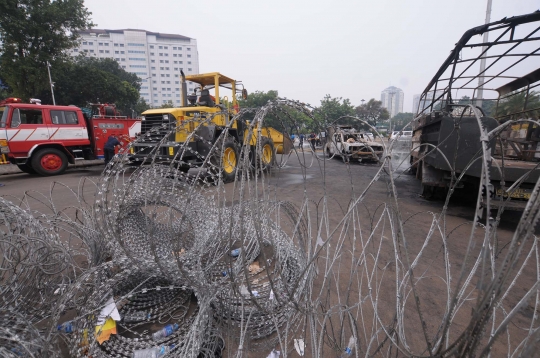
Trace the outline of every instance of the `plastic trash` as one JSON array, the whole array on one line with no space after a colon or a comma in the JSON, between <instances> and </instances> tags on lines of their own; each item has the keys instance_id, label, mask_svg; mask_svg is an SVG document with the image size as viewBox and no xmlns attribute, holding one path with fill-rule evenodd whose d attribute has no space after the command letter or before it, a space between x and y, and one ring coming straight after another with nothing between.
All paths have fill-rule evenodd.
<instances>
[{"instance_id":1,"label":"plastic trash","mask_svg":"<svg viewBox=\"0 0 540 358\"><path fill-rule=\"evenodd\" d=\"M346 347L345 352L347 355L351 355L353 350L355 346L355 340L354 336L351 336L349 340L349 342L347 348Z\"/></svg>"},{"instance_id":2,"label":"plastic trash","mask_svg":"<svg viewBox=\"0 0 540 358\"><path fill-rule=\"evenodd\" d=\"M133 352L132 358L158 358L163 356L171 351L174 347L174 345L170 345L172 346L165 346L149 348L137 350Z\"/></svg>"},{"instance_id":3,"label":"plastic trash","mask_svg":"<svg viewBox=\"0 0 540 358\"><path fill-rule=\"evenodd\" d=\"M294 339L294 345L295 349L300 356L304 356L305 350L305 345L304 340L300 338L301 339Z\"/></svg>"},{"instance_id":4,"label":"plastic trash","mask_svg":"<svg viewBox=\"0 0 540 358\"><path fill-rule=\"evenodd\" d=\"M234 257L238 257L240 255L241 249L239 248L237 249L231 250L230 255L230 256Z\"/></svg>"},{"instance_id":5,"label":"plastic trash","mask_svg":"<svg viewBox=\"0 0 540 358\"><path fill-rule=\"evenodd\" d=\"M74 330L72 321L67 321L57 326L57 330L60 332L65 333L73 333Z\"/></svg>"},{"instance_id":6,"label":"plastic trash","mask_svg":"<svg viewBox=\"0 0 540 358\"><path fill-rule=\"evenodd\" d=\"M156 341L162 338L172 335L179 328L178 324L175 324L171 325L167 325L158 331L152 334L152 338L155 342Z\"/></svg>"}]
</instances>

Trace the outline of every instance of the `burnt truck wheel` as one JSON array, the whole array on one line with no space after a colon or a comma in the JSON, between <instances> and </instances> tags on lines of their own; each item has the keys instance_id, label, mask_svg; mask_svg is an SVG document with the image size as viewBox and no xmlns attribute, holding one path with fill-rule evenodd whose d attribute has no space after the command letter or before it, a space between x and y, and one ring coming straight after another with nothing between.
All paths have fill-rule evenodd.
<instances>
[{"instance_id":1,"label":"burnt truck wheel","mask_svg":"<svg viewBox=\"0 0 540 358\"><path fill-rule=\"evenodd\" d=\"M260 151L260 153L252 153L252 164L256 170L261 170L264 172L269 172L274 165L276 160L275 153L275 149L274 145L273 140L265 136L261 136L261 140L260 145L254 146L251 151Z\"/></svg>"},{"instance_id":2,"label":"burnt truck wheel","mask_svg":"<svg viewBox=\"0 0 540 358\"><path fill-rule=\"evenodd\" d=\"M226 183L234 181L236 176L239 159L238 149L234 140L228 137L222 145L219 141L216 145L217 153L211 158L211 170L212 174L222 179L223 182Z\"/></svg>"},{"instance_id":3,"label":"burnt truck wheel","mask_svg":"<svg viewBox=\"0 0 540 358\"><path fill-rule=\"evenodd\" d=\"M17 167L22 171L25 173L32 174L36 174L36 172L30 165L26 164L17 164Z\"/></svg>"},{"instance_id":4,"label":"burnt truck wheel","mask_svg":"<svg viewBox=\"0 0 540 358\"><path fill-rule=\"evenodd\" d=\"M31 167L35 170L37 174L44 176L58 175L64 172L67 168L68 162L66 155L61 151L57 149L53 148L46 148L38 151L32 158L31 163Z\"/></svg>"}]
</instances>

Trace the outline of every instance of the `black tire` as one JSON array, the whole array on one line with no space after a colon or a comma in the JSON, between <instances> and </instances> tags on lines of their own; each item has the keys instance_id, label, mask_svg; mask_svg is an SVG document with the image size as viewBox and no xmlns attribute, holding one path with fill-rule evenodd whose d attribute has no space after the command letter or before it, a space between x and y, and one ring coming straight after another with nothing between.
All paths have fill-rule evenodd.
<instances>
[{"instance_id":1,"label":"black tire","mask_svg":"<svg viewBox=\"0 0 540 358\"><path fill-rule=\"evenodd\" d=\"M233 138L227 138L224 143L220 141L216 144L216 151L210 160L211 165L210 169L212 174L218 177L225 183L231 182L235 180L239 162L240 162L238 148Z\"/></svg>"},{"instance_id":2,"label":"black tire","mask_svg":"<svg viewBox=\"0 0 540 358\"><path fill-rule=\"evenodd\" d=\"M273 140L265 136L261 136L261 140L260 145L254 146L252 148L252 153L251 157L252 159L252 164L257 171L261 170L268 173L275 164L276 160L275 148L274 145ZM260 153L256 152L259 149Z\"/></svg>"},{"instance_id":3,"label":"black tire","mask_svg":"<svg viewBox=\"0 0 540 358\"><path fill-rule=\"evenodd\" d=\"M62 174L66 169L68 165L68 161L66 155L61 151L57 149L53 148L45 148L40 150L32 156L31 163L31 167L35 170L37 174L44 176L49 176Z\"/></svg>"},{"instance_id":4,"label":"black tire","mask_svg":"<svg viewBox=\"0 0 540 358\"><path fill-rule=\"evenodd\" d=\"M17 167L22 171L29 174L36 174L36 172L30 165L26 164L17 164Z\"/></svg>"}]
</instances>

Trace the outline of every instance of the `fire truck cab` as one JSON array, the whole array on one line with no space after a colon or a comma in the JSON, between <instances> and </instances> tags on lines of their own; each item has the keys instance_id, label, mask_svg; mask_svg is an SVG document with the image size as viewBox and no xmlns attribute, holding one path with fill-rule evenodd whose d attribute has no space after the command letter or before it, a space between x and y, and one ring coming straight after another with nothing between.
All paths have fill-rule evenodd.
<instances>
[{"instance_id":1,"label":"fire truck cab","mask_svg":"<svg viewBox=\"0 0 540 358\"><path fill-rule=\"evenodd\" d=\"M60 174L65 171L69 163L74 164L76 160L91 159L96 159L102 151L104 142L112 134L129 138L129 129L135 120L128 120L114 116L106 116L96 115L86 119L80 108L73 106L44 105L23 103L19 98L8 98L0 103L0 151L7 156L10 162L17 165L23 172L47 176Z\"/></svg>"}]
</instances>

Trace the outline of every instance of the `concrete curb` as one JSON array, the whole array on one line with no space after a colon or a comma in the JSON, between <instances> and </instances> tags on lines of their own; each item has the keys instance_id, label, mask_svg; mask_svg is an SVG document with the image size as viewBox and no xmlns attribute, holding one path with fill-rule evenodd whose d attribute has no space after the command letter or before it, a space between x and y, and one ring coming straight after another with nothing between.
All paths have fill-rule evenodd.
<instances>
[{"instance_id":1,"label":"concrete curb","mask_svg":"<svg viewBox=\"0 0 540 358\"><path fill-rule=\"evenodd\" d=\"M102 160L82 160L80 161L76 161L76 163L74 164L70 164L69 163L68 170L72 168L78 168L92 166L104 165L104 161ZM10 164L3 164L5 165L0 165L0 175L19 174L23 173L16 165Z\"/></svg>"}]
</instances>

